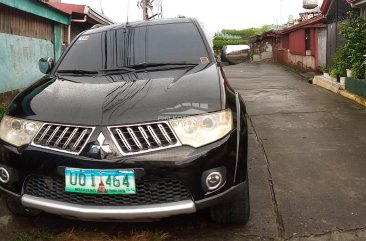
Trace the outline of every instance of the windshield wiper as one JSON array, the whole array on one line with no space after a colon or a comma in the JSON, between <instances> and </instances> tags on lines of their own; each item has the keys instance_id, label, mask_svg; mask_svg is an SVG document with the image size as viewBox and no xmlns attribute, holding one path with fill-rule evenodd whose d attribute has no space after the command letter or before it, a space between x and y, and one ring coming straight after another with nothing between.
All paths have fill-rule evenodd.
<instances>
[{"instance_id":1,"label":"windshield wiper","mask_svg":"<svg viewBox=\"0 0 366 241\"><path fill-rule=\"evenodd\" d=\"M126 66L126 67L131 68L137 69L142 68L154 67L169 66L186 67L190 67L199 65L197 63L179 62L172 62L162 63L164 62L157 63L153 63L143 62L145 63L141 63L133 65Z\"/></svg>"},{"instance_id":2,"label":"windshield wiper","mask_svg":"<svg viewBox=\"0 0 366 241\"><path fill-rule=\"evenodd\" d=\"M89 75L96 75L100 73L97 71L83 70L79 69L75 69L73 70L58 70L57 73L64 74L71 74L80 75L84 74Z\"/></svg>"},{"instance_id":3,"label":"windshield wiper","mask_svg":"<svg viewBox=\"0 0 366 241\"><path fill-rule=\"evenodd\" d=\"M192 68L198 65L199 64L181 62L183 63L142 63L134 65L128 66L127 67L136 69L136 71L151 70L168 70L173 69L188 68Z\"/></svg>"},{"instance_id":4,"label":"windshield wiper","mask_svg":"<svg viewBox=\"0 0 366 241\"><path fill-rule=\"evenodd\" d=\"M131 73L135 73L136 71L136 70L130 67L127 67L124 66L115 68L107 69L103 69L98 72L104 73L101 75L107 75L120 74Z\"/></svg>"},{"instance_id":5,"label":"windshield wiper","mask_svg":"<svg viewBox=\"0 0 366 241\"><path fill-rule=\"evenodd\" d=\"M121 67L114 68L108 69L103 69L99 71L103 72L107 72L105 73L112 72L124 71L129 72L133 72L137 71L133 68L125 66L123 66Z\"/></svg>"}]
</instances>

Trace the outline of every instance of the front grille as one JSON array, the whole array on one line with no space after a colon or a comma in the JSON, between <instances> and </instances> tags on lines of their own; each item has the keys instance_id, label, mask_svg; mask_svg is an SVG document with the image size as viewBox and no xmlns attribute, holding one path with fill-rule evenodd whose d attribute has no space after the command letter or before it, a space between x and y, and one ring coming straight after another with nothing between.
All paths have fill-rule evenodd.
<instances>
[{"instance_id":1,"label":"front grille","mask_svg":"<svg viewBox=\"0 0 366 241\"><path fill-rule=\"evenodd\" d=\"M41 129L38 133L33 140L33 145L54 150L72 153L78 155L86 144L94 129L90 127L84 127L63 125L49 124L44 124Z\"/></svg>"},{"instance_id":2,"label":"front grille","mask_svg":"<svg viewBox=\"0 0 366 241\"><path fill-rule=\"evenodd\" d=\"M109 128L114 138L116 143L120 150L123 155L129 155L162 149L171 147L176 146L180 144L177 138L171 129L169 125L165 122L159 122L157 123L146 124L115 127Z\"/></svg>"},{"instance_id":3,"label":"front grille","mask_svg":"<svg viewBox=\"0 0 366 241\"><path fill-rule=\"evenodd\" d=\"M55 178L38 176L31 176L25 184L25 194L67 203L94 206L131 206L144 205L159 204L186 200L190 200L191 196L183 184L179 181L171 179L147 180L136 180L136 194L130 195L96 195L71 193L65 192L65 181L59 178Z\"/></svg>"}]
</instances>

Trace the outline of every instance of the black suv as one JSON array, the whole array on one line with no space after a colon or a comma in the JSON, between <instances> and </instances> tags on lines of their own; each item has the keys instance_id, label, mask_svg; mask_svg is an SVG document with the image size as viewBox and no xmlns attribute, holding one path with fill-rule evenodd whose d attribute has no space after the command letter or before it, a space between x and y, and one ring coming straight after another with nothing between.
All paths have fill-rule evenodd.
<instances>
[{"instance_id":1,"label":"black suv","mask_svg":"<svg viewBox=\"0 0 366 241\"><path fill-rule=\"evenodd\" d=\"M5 195L6 204L11 213L18 215L35 215L43 211L67 217L88 220L116 220L157 219L173 215L193 213L199 210L209 208L213 220L220 223L246 223L249 217L249 199L247 167L247 129L245 105L238 93L230 87L222 69L216 62L210 45L200 24L194 19L180 18L139 22L95 28L79 34L54 67L52 59L41 59L39 65L45 76L26 89L13 100L1 122L0 131L0 189Z\"/></svg>"}]
</instances>

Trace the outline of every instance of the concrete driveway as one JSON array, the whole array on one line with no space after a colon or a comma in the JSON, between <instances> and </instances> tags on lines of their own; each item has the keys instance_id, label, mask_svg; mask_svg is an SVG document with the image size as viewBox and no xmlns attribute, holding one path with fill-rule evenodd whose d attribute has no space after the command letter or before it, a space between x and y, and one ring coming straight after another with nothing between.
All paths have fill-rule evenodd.
<instances>
[{"instance_id":1,"label":"concrete driveway","mask_svg":"<svg viewBox=\"0 0 366 241\"><path fill-rule=\"evenodd\" d=\"M230 81L243 97L246 102L248 111L255 137L265 159L267 167L267 177L272 196L273 210L276 216L276 225L279 237L286 238L293 236L309 236L313 234L325 234L331 231L350 231L359 230L360 235L356 239L366 238L365 229L366 221L366 112L364 108L339 96L320 88L309 84L294 74L277 65L263 63L232 66L226 68ZM252 178L258 178L257 173L252 171ZM251 167L256 168L258 164L251 162ZM252 195L257 192L252 185Z\"/></svg>"},{"instance_id":2,"label":"concrete driveway","mask_svg":"<svg viewBox=\"0 0 366 241\"><path fill-rule=\"evenodd\" d=\"M318 87L309 84L295 74L279 66L267 63L260 64L244 64L226 67L225 69L232 85L243 97L246 102L249 115L250 131L249 175L250 179L251 211L250 222L245 226L221 226L210 222L207 212L190 215L179 216L152 223L97 223L72 221L45 214L33 219L11 217L4 207L0 205L0 240L9 240L22 232L38 229L58 233L73 229L85 232L101 232L113 235L147 230L168 233L172 240L345 240L366 240L366 110L354 103Z\"/></svg>"}]
</instances>

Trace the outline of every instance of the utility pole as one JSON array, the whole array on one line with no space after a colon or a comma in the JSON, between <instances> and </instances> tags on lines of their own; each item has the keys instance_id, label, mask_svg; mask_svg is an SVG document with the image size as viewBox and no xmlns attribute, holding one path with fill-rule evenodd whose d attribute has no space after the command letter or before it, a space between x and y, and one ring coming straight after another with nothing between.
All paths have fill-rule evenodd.
<instances>
[{"instance_id":1,"label":"utility pole","mask_svg":"<svg viewBox=\"0 0 366 241\"><path fill-rule=\"evenodd\" d=\"M143 11L143 20L148 20L157 16L162 15L162 0L139 0L137 4L139 8L141 8ZM160 13L154 14L153 11L153 5L154 3L156 7ZM149 8L151 12L151 14L153 16L149 16ZM162 16L159 17L162 18Z\"/></svg>"},{"instance_id":2,"label":"utility pole","mask_svg":"<svg viewBox=\"0 0 366 241\"><path fill-rule=\"evenodd\" d=\"M149 18L148 12L149 0L142 0L143 17L144 20L148 20Z\"/></svg>"}]
</instances>

